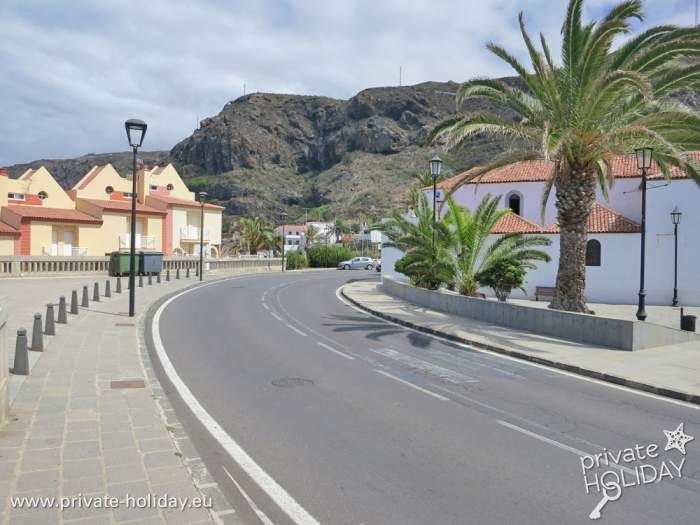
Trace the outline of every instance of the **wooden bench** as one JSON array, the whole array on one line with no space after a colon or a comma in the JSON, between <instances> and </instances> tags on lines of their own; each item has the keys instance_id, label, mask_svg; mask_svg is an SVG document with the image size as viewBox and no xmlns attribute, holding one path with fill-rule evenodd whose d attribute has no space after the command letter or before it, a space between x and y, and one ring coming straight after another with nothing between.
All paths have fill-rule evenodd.
<instances>
[{"instance_id":1,"label":"wooden bench","mask_svg":"<svg viewBox=\"0 0 700 525\"><path fill-rule=\"evenodd\" d=\"M549 298L553 298L555 294L556 287L543 286L536 286L535 293L535 301L539 301L540 297L545 298L545 297Z\"/></svg>"}]
</instances>

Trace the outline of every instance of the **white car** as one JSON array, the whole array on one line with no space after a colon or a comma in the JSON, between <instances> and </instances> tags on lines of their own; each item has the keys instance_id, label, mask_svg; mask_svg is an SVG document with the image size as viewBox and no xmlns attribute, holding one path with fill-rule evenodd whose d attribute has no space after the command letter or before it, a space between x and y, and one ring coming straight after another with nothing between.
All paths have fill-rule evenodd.
<instances>
[{"instance_id":1,"label":"white car","mask_svg":"<svg viewBox=\"0 0 700 525\"><path fill-rule=\"evenodd\" d=\"M340 262L336 268L346 270L357 269L363 269L370 270L374 268L375 262L372 258L368 257L356 257L352 259Z\"/></svg>"}]
</instances>

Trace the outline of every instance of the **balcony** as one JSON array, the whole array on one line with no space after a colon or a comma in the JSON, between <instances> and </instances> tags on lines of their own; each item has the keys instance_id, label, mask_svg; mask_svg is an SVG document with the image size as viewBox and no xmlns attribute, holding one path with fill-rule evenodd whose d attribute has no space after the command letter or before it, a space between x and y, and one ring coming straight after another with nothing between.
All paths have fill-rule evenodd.
<instances>
[{"instance_id":1,"label":"balcony","mask_svg":"<svg viewBox=\"0 0 700 525\"><path fill-rule=\"evenodd\" d=\"M200 228L195 226L180 227L180 237L181 241L194 241L199 242L200 238ZM203 238L205 241L209 241L209 230L204 228L203 233Z\"/></svg>"},{"instance_id":2,"label":"balcony","mask_svg":"<svg viewBox=\"0 0 700 525\"><path fill-rule=\"evenodd\" d=\"M135 241L136 249L143 249L154 250L156 245L155 241L155 237L151 236L147 236L136 234ZM123 234L119 236L119 249L130 249L130 242L131 238L130 234Z\"/></svg>"},{"instance_id":3,"label":"balcony","mask_svg":"<svg viewBox=\"0 0 700 525\"><path fill-rule=\"evenodd\" d=\"M53 245L49 247L42 247L42 256L72 257L83 256L87 256L87 248L75 247L65 245L61 247L55 246L57 245Z\"/></svg>"}]
</instances>

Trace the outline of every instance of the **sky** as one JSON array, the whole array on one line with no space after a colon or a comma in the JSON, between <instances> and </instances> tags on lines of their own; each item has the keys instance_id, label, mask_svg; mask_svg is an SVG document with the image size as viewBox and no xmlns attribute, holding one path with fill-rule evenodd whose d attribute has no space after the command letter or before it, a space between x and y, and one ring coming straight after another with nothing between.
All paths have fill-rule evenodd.
<instances>
[{"instance_id":1,"label":"sky","mask_svg":"<svg viewBox=\"0 0 700 525\"><path fill-rule=\"evenodd\" d=\"M0 65L0 110L5 124L0 137L0 166L46 158L68 158L87 154L128 150L123 122L129 118L141 118L149 124L143 150L169 149L196 129L199 120L217 114L225 104L247 92L287 93L348 98L368 87L398 85L401 66L404 85L428 81L464 81L475 77L511 75L509 68L484 48L489 40L503 45L518 57L526 59L517 24L517 13L523 10L530 33L543 32L554 49L560 42L560 29L567 1L561 0L63 0L1 0ZM633 27L635 31L660 23L693 24L696 0L645 0L646 21ZM587 0L586 18L598 18L616 1Z\"/></svg>"}]
</instances>

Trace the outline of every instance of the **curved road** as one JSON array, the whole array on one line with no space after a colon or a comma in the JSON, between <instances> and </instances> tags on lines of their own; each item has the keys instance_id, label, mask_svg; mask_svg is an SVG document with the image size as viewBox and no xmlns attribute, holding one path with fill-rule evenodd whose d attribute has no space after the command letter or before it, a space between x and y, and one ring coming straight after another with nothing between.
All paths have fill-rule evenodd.
<instances>
[{"instance_id":1,"label":"curved road","mask_svg":"<svg viewBox=\"0 0 700 525\"><path fill-rule=\"evenodd\" d=\"M626 464L628 482L635 479L634 467L645 462L660 468L661 460L679 465L683 458L682 477L625 489L621 498L604 506L602 523L698 523L700 512L700 438L688 444L686 457L676 450L663 451L666 440L662 430L672 430L684 421L686 434L700 435L700 412L694 407L633 392L441 340L371 317L342 302L335 290L350 279L378 279L372 272L330 272L326 271L242 276L201 287L174 299L162 311L158 328L164 349L183 382L206 411L250 458L275 482L271 485L233 460L181 401L174 404L199 452L244 522L252 524L322 523L327 524L501 524L590 523L588 516L602 496L598 493L586 494L580 456L653 443L660 445L658 458ZM620 469L613 464L596 472Z\"/></svg>"}]
</instances>

